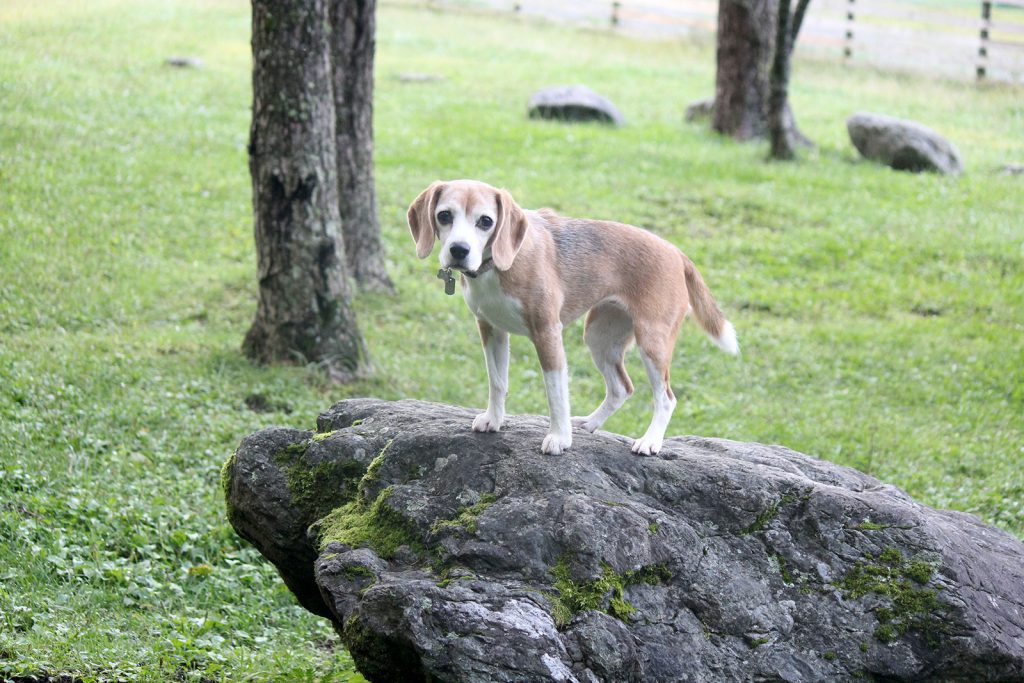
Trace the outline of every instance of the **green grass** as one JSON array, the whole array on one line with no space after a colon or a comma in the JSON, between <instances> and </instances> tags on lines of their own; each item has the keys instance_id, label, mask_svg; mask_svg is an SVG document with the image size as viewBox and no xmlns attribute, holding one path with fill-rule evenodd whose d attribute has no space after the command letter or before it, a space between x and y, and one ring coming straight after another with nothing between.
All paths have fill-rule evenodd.
<instances>
[{"instance_id":1,"label":"green grass","mask_svg":"<svg viewBox=\"0 0 1024 683\"><path fill-rule=\"evenodd\" d=\"M679 403L669 431L778 443L870 472L932 505L970 511L1019 535L1024 534L1024 243L1022 179L997 174L1003 163L1024 161L1024 113L1019 90L913 79L819 63L797 63L791 98L803 129L820 147L793 165L766 164L764 145L737 145L682 122L683 107L713 90L713 54L707 44L654 43L495 16L382 7L379 14L376 161L382 230L399 295L361 297L356 304L377 368L376 378L350 387L331 387L309 368L254 368L238 350L255 308L255 273L246 154L250 77L248 4L237 0L49 2L10 0L0 7L0 560L0 676L42 671L75 673L86 680L348 680L352 664L325 623L302 612L267 563L230 531L223 512L218 469L244 434L274 423L309 428L317 411L345 396L415 397L483 407L487 382L473 322L458 297L444 297L433 260L416 261L403 216L410 200L434 178L475 177L509 188L523 205L643 224L678 244L695 260L738 331L744 354L738 361L716 351L691 323L684 328L672 372ZM900 174L859 161L845 137L845 116L862 109L918 119L954 139L969 168L960 179ZM528 121L525 100L539 86L583 81L617 101L631 123L621 130ZM527 340L512 343L510 411L544 413L545 399L538 364ZM575 410L590 411L603 392L575 325L566 333ZM642 367L630 357L639 392L606 427L636 436L650 418ZM207 68L175 71L161 63L175 53L200 56ZM253 392L271 398L273 412L258 415L244 406ZM444 75L437 83L400 83L401 70Z\"/></svg>"}]
</instances>

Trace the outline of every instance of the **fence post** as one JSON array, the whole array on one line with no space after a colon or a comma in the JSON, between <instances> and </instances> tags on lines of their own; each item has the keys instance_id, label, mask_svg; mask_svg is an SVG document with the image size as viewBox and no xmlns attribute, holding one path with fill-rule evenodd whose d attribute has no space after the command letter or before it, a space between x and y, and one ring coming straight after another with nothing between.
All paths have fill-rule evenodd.
<instances>
[{"instance_id":1,"label":"fence post","mask_svg":"<svg viewBox=\"0 0 1024 683\"><path fill-rule=\"evenodd\" d=\"M611 27L617 27L620 21L619 15L619 11L621 7L621 2L617 1L612 2L612 11L610 19Z\"/></svg>"},{"instance_id":2,"label":"fence post","mask_svg":"<svg viewBox=\"0 0 1024 683\"><path fill-rule=\"evenodd\" d=\"M983 0L981 3L981 20L979 37L978 60L976 68L976 79L980 81L985 79L986 74L986 68L988 53L988 47L989 33L991 26L991 16L992 4L990 0Z\"/></svg>"},{"instance_id":3,"label":"fence post","mask_svg":"<svg viewBox=\"0 0 1024 683\"><path fill-rule=\"evenodd\" d=\"M855 5L855 0L848 0L847 21L847 29L845 33L844 53L844 57L847 61L852 58L853 50L854 27L855 15L854 9Z\"/></svg>"}]
</instances>

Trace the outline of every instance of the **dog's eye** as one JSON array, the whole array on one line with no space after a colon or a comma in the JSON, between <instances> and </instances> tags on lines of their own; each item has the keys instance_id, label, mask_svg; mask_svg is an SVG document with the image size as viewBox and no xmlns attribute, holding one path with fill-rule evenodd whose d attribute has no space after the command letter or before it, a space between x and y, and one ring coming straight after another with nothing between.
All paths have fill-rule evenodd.
<instances>
[{"instance_id":1,"label":"dog's eye","mask_svg":"<svg viewBox=\"0 0 1024 683\"><path fill-rule=\"evenodd\" d=\"M447 225L451 223L453 219L452 213L447 210L443 210L437 214L437 219L439 223Z\"/></svg>"},{"instance_id":2,"label":"dog's eye","mask_svg":"<svg viewBox=\"0 0 1024 683\"><path fill-rule=\"evenodd\" d=\"M490 229L493 225L493 221L490 217L485 215L480 217L477 222L477 227L486 230Z\"/></svg>"}]
</instances>

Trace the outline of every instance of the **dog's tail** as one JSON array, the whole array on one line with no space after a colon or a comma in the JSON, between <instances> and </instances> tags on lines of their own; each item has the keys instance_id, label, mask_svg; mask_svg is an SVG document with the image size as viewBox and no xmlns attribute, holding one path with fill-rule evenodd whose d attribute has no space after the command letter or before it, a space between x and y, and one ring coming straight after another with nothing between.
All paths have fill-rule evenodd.
<instances>
[{"instance_id":1,"label":"dog's tail","mask_svg":"<svg viewBox=\"0 0 1024 683\"><path fill-rule=\"evenodd\" d=\"M711 294L699 272L691 260L684 256L685 277L691 306L695 318L714 343L725 352L735 355L739 354L739 346L734 327L724 316Z\"/></svg>"}]
</instances>

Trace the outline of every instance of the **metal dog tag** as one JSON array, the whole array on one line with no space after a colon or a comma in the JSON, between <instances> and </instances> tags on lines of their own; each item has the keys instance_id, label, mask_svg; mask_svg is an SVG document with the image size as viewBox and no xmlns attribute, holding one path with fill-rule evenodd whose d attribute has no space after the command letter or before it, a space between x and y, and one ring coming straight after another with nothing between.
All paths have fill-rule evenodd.
<instances>
[{"instance_id":1,"label":"metal dog tag","mask_svg":"<svg viewBox=\"0 0 1024 683\"><path fill-rule=\"evenodd\" d=\"M453 295L455 292L455 279L450 269L441 268L437 274L437 278L445 281L445 295Z\"/></svg>"}]
</instances>

